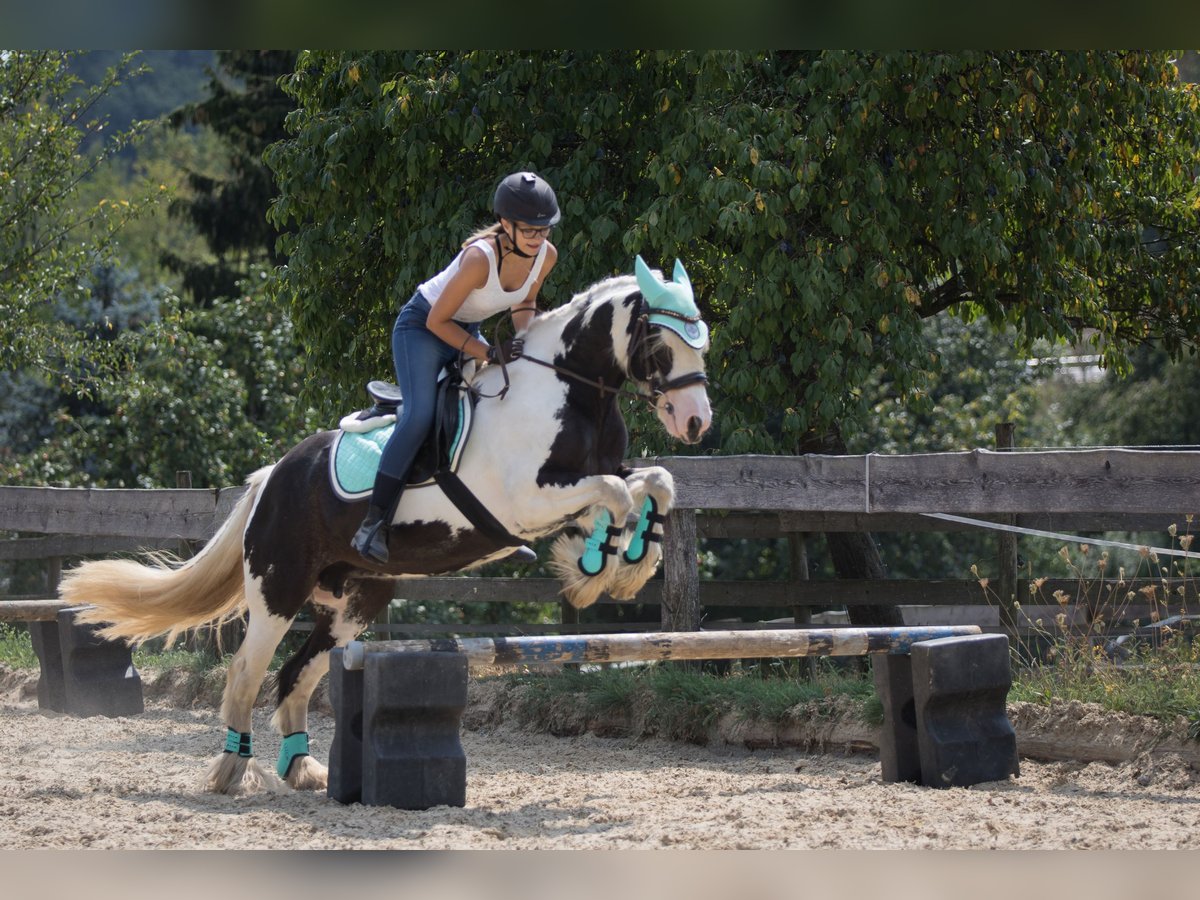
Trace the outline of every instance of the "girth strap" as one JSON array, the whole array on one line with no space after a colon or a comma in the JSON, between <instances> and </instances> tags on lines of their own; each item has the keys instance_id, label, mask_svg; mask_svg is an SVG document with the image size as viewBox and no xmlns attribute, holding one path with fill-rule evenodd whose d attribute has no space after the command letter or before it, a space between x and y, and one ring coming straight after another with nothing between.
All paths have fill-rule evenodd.
<instances>
[{"instance_id":1,"label":"girth strap","mask_svg":"<svg viewBox=\"0 0 1200 900\"><path fill-rule=\"evenodd\" d=\"M439 469L434 475L434 479L447 497L480 532L501 546L522 546L526 541L509 533L504 527L477 498L455 473L446 469Z\"/></svg>"}]
</instances>

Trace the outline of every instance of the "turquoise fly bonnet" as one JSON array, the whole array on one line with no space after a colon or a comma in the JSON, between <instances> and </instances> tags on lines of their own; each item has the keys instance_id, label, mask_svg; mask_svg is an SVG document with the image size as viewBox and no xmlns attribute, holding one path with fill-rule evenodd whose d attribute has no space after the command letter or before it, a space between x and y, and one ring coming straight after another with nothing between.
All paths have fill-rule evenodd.
<instances>
[{"instance_id":1,"label":"turquoise fly bonnet","mask_svg":"<svg viewBox=\"0 0 1200 900\"><path fill-rule=\"evenodd\" d=\"M676 260L672 281L666 282L658 280L639 254L635 261L635 272L638 286L650 310L649 323L670 329L682 338L687 344L695 349L703 349L708 342L709 332L708 326L703 321L695 301L691 284L681 261Z\"/></svg>"}]
</instances>

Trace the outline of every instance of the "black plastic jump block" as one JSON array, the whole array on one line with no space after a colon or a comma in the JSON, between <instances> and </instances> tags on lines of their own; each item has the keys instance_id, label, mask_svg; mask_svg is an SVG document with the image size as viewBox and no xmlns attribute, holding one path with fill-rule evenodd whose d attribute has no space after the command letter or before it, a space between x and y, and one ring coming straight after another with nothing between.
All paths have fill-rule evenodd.
<instances>
[{"instance_id":1,"label":"black plastic jump block","mask_svg":"<svg viewBox=\"0 0 1200 900\"><path fill-rule=\"evenodd\" d=\"M65 713L81 716L100 715L114 717L136 715L145 712L141 677L133 664L130 647L124 643L105 640L96 635L101 626L81 624L75 621L75 614L84 607L72 607L59 611L57 623L65 694Z\"/></svg>"},{"instance_id":2,"label":"black plastic jump block","mask_svg":"<svg viewBox=\"0 0 1200 900\"><path fill-rule=\"evenodd\" d=\"M329 696L334 713L335 731L329 754L327 794L330 798L344 804L360 802L362 798L363 726L363 670L347 670L344 666L344 649L336 648L330 653Z\"/></svg>"},{"instance_id":3,"label":"black plastic jump block","mask_svg":"<svg viewBox=\"0 0 1200 900\"><path fill-rule=\"evenodd\" d=\"M463 807L466 801L466 758L460 739L460 724L467 700L468 668L466 656L455 653L379 653L367 655L363 671L362 804L421 810L441 805Z\"/></svg>"},{"instance_id":4,"label":"black plastic jump block","mask_svg":"<svg viewBox=\"0 0 1200 900\"><path fill-rule=\"evenodd\" d=\"M908 654L881 654L873 657L873 669L876 689L882 705L884 717L880 735L880 757L882 777L885 782L906 782L921 783L921 766L913 690L912 659Z\"/></svg>"},{"instance_id":5,"label":"black plastic jump block","mask_svg":"<svg viewBox=\"0 0 1200 900\"><path fill-rule=\"evenodd\" d=\"M38 709L66 712L66 688L64 678L59 628L57 620L37 621L28 623L34 652L38 658L40 671L37 689Z\"/></svg>"},{"instance_id":6,"label":"black plastic jump block","mask_svg":"<svg viewBox=\"0 0 1200 900\"><path fill-rule=\"evenodd\" d=\"M1002 779L1019 774L1015 731L1007 716L1006 699L1012 683L1008 638L997 633L936 639L913 644L911 649L914 702L922 784L933 787L960 787Z\"/></svg>"}]
</instances>

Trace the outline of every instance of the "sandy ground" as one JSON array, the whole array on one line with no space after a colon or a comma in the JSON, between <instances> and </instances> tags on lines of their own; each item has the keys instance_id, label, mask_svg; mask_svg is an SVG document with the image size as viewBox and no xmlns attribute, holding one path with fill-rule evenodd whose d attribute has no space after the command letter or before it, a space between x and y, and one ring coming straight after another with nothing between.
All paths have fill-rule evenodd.
<instances>
[{"instance_id":1,"label":"sandy ground","mask_svg":"<svg viewBox=\"0 0 1200 900\"><path fill-rule=\"evenodd\" d=\"M27 685L12 687L0 694L0 845L12 849L43 848L407 849L680 848L1200 848L1200 777L1183 755L1149 752L1124 763L1023 760L1020 778L962 789L940 790L882 782L878 760L872 754L698 746L644 738L546 735L521 730L506 721L463 731L468 764L467 806L418 812L340 804L317 792L226 797L204 793L197 782L225 739L215 709L184 709L160 699L149 699L145 715L127 718L79 718L39 711ZM272 764L278 746L264 707L256 712L256 746L264 763ZM324 760L332 735L332 719L317 713L311 726L314 755Z\"/></svg>"}]
</instances>

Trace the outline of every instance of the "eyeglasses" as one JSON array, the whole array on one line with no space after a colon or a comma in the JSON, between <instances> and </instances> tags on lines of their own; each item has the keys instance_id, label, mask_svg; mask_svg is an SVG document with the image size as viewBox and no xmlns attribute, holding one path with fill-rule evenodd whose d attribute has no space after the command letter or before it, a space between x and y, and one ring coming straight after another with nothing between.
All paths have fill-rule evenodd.
<instances>
[{"instance_id":1,"label":"eyeglasses","mask_svg":"<svg viewBox=\"0 0 1200 900\"><path fill-rule=\"evenodd\" d=\"M552 226L537 227L516 225L516 227L520 234L527 239L533 239L539 237L547 237L551 231Z\"/></svg>"}]
</instances>

